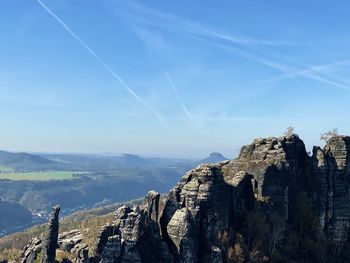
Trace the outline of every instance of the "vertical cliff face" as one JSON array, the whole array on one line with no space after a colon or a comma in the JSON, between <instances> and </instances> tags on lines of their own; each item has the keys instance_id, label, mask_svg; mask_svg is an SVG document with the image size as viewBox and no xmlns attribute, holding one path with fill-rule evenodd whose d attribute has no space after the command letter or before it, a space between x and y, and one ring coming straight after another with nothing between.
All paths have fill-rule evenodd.
<instances>
[{"instance_id":1,"label":"vertical cliff face","mask_svg":"<svg viewBox=\"0 0 350 263\"><path fill-rule=\"evenodd\" d=\"M188 172L170 192L166 198L161 198L158 193L151 191L145 198L144 205L133 207L123 206L116 211L114 221L102 228L96 239L95 248L89 248L81 242L80 232L65 233L60 235L59 242L60 249L74 254L76 259L71 262L109 262L113 263L142 262L178 263L213 262L267 262L273 257L278 258L277 250L285 254L275 262L284 262L283 257L290 257L294 250L303 250L295 258L305 257L316 258L313 262L319 262L318 255L321 247L324 232L332 250L332 243L346 240L350 223L350 195L349 190L350 166L350 137L333 137L323 149L315 147L311 158L306 152L304 143L297 135L284 137L257 139L251 144L243 147L237 159L214 164L203 164ZM36 245L30 246L33 251L38 249L38 244L33 241ZM284 246L292 246L289 252ZM23 254L29 259L31 253ZM315 242L321 236L321 243ZM310 248L303 248L311 243ZM322 231L318 231L319 224Z\"/></svg>"},{"instance_id":2,"label":"vertical cliff face","mask_svg":"<svg viewBox=\"0 0 350 263\"><path fill-rule=\"evenodd\" d=\"M49 220L47 232L44 239L43 254L43 262L46 263L54 263L55 261L56 252L58 240L59 222L59 218L60 206L57 206L53 207L50 215Z\"/></svg>"},{"instance_id":3,"label":"vertical cliff face","mask_svg":"<svg viewBox=\"0 0 350 263\"><path fill-rule=\"evenodd\" d=\"M288 220L290 205L299 189L299 181L303 181L309 157L306 152L304 144L296 135L290 137L257 139L250 145L243 147L239 157L232 161L228 161L213 165L202 165L187 173L169 194L160 221L162 229L162 236L167 243L177 262L205 262L218 261L222 254L227 254L227 249L219 237L226 232L232 232L242 225L242 218L248 212L254 209L255 202L261 202L267 215L275 215L286 221Z\"/></svg>"},{"instance_id":4,"label":"vertical cliff face","mask_svg":"<svg viewBox=\"0 0 350 263\"><path fill-rule=\"evenodd\" d=\"M228 184L236 186L239 181L245 178L242 174L251 177L253 190L255 199L263 202L268 213L275 213L286 220L288 219L289 213L290 202L299 188L303 178L306 168L308 157L306 152L304 143L300 140L298 136L294 135L288 137L274 138L256 139L252 144L243 147L238 158L228 163L223 169L225 180Z\"/></svg>"},{"instance_id":5,"label":"vertical cliff face","mask_svg":"<svg viewBox=\"0 0 350 263\"><path fill-rule=\"evenodd\" d=\"M226 162L215 165L202 165L187 173L171 192L167 200L161 217L162 233L177 261L186 262L209 262L212 252L215 248L217 236L220 232L222 233L229 228L233 223L233 204L232 199L234 192L233 188L225 182L222 171L222 167L228 162Z\"/></svg>"},{"instance_id":6,"label":"vertical cliff face","mask_svg":"<svg viewBox=\"0 0 350 263\"><path fill-rule=\"evenodd\" d=\"M316 192L315 196L317 213L322 227L330 238L338 241L344 239L346 236L350 221L350 191L349 187L350 179L350 137L339 136L330 139L324 148L314 147L312 160L313 166L313 170Z\"/></svg>"}]
</instances>

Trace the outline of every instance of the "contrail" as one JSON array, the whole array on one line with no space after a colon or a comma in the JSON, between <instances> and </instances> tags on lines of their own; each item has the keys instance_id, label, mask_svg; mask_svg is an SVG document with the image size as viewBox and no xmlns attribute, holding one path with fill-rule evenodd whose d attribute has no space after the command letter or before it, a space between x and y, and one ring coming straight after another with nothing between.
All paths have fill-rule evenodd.
<instances>
[{"instance_id":1,"label":"contrail","mask_svg":"<svg viewBox=\"0 0 350 263\"><path fill-rule=\"evenodd\" d=\"M176 95L178 101L181 105L183 110L188 117L192 122L193 123L195 124L194 120L192 116L188 110L186 106L182 100L180 95L172 80L167 72L165 72L165 76L166 76L168 80Z\"/></svg>"},{"instance_id":2,"label":"contrail","mask_svg":"<svg viewBox=\"0 0 350 263\"><path fill-rule=\"evenodd\" d=\"M165 122L164 118L161 116L162 115L150 106L139 96L130 88L128 86L120 76L110 67L92 50L89 46L74 33L65 23L46 6L41 0L37 0L37 1L55 20L74 38L92 57L111 74L114 78L118 80L122 86L129 94L146 108L162 122Z\"/></svg>"},{"instance_id":3,"label":"contrail","mask_svg":"<svg viewBox=\"0 0 350 263\"><path fill-rule=\"evenodd\" d=\"M140 15L137 16L129 15L130 18L145 23L164 29L180 32L186 32L185 36L202 41L213 44L227 50L222 44L218 44L216 40L222 40L251 49L255 45L267 45L271 46L278 45L296 45L301 43L294 43L287 41L280 41L260 40L244 37L239 37L208 28L188 20L179 19L178 17L168 13L164 13L152 8L134 3L129 6L146 15L150 15L151 19L140 18ZM323 68L314 67L310 69L300 71L292 69L286 65L274 62L256 55L250 51L248 52L240 48L230 46L230 52L234 52L242 55L246 58L269 67L277 70L283 73L283 75L266 80L262 82L268 82L281 79L288 77L292 79L294 82L298 83L296 76L301 75L306 78L324 83L329 85L348 90L350 89L350 87L338 82L350 83L349 81L340 78L329 73L321 72L319 71ZM343 61L337 62L333 64L338 64L349 63L349 61ZM328 64L327 66L332 66L332 64ZM160 22L156 20L160 18Z\"/></svg>"},{"instance_id":4,"label":"contrail","mask_svg":"<svg viewBox=\"0 0 350 263\"><path fill-rule=\"evenodd\" d=\"M350 83L348 80L342 79L328 72L323 72L323 69L333 66L338 65L346 64L350 63L350 60L345 60L336 62L316 66L312 66L308 69L301 70L293 72L286 73L280 76L271 78L263 81L264 82L269 82L283 79L287 77L303 76L307 78L311 79L331 85L340 88L347 90L350 90L350 87L339 82L347 83L348 84ZM333 81L330 79L333 79L337 81Z\"/></svg>"},{"instance_id":5,"label":"contrail","mask_svg":"<svg viewBox=\"0 0 350 263\"><path fill-rule=\"evenodd\" d=\"M198 24L191 21L180 19L176 16L158 11L158 10L149 8L149 7L133 3L132 7L144 14L153 16L153 19L143 19L138 16L128 16L143 23L147 23L168 30L187 32L190 35L184 35L192 38L219 46L227 50L222 44L218 44L216 40L224 40L250 49L255 45L267 45L271 46L278 45L296 45L301 43L294 43L287 41L280 41L260 40L244 37L239 37L235 36L215 30L210 29L204 26ZM296 76L301 75L306 78L324 83L329 85L348 90L350 89L350 87L338 82L350 83L348 80L340 79L340 78L329 73L320 72L320 68L314 67L308 70L298 71L292 70L289 66L278 63L272 61L258 56L251 52L248 52L240 48L230 46L230 51L235 52L242 55L246 58L269 67L277 70L283 73L284 75L266 80L264 82L281 79L287 77L291 78L294 82L298 83ZM333 64L349 63L349 61L342 61ZM154 19L161 19L160 23ZM169 23L175 23L175 25ZM168 22L167 24L163 22Z\"/></svg>"},{"instance_id":6,"label":"contrail","mask_svg":"<svg viewBox=\"0 0 350 263\"><path fill-rule=\"evenodd\" d=\"M216 38L245 46L257 45L272 46L287 46L299 44L287 41L265 40L261 40L248 37L236 36L211 29L204 25L199 24L195 21L187 20L183 18L170 13L166 13L161 11L136 2L137 1L123 1L124 7L130 8L128 10L134 11L134 15L127 11L122 13L118 10L116 11L119 15L123 15L139 21L145 23L162 28L174 31L178 30L199 36L204 36L214 38Z\"/></svg>"},{"instance_id":7,"label":"contrail","mask_svg":"<svg viewBox=\"0 0 350 263\"><path fill-rule=\"evenodd\" d=\"M332 85L339 88L347 90L350 90L350 87L341 84L328 79L324 78L321 76L310 73L305 73L307 74L301 74L304 76L308 77L308 78L316 80L327 84Z\"/></svg>"},{"instance_id":8,"label":"contrail","mask_svg":"<svg viewBox=\"0 0 350 263\"><path fill-rule=\"evenodd\" d=\"M264 82L269 82L271 81L284 79L286 77L301 75L305 75L309 73L320 73L328 76L338 80L342 82L349 82L349 81L341 79L327 72L326 73L322 70L330 67L339 65L348 64L350 63L350 60L341 60L343 61L338 61L326 64L319 65L315 66L305 65L309 68L292 72L286 73L282 75L264 80Z\"/></svg>"}]
</instances>

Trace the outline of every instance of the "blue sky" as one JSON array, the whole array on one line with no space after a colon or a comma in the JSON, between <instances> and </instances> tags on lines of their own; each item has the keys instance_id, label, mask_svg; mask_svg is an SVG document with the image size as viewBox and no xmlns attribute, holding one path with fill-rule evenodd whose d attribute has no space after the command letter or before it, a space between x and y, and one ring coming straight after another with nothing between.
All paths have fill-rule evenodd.
<instances>
[{"instance_id":1,"label":"blue sky","mask_svg":"<svg viewBox=\"0 0 350 263\"><path fill-rule=\"evenodd\" d=\"M319 143L321 133L336 127L343 134L348 134L350 127L349 119L350 79L348 72L350 65L350 3L346 1L278 1L196 1L138 1L102 0L98 1L70 0L1 0L0 5L0 31L1 37L0 62L0 148L15 151L84 152L140 153L144 155L201 157L212 151L219 151L230 157L236 155L239 148L256 137L279 136L289 126L293 126L309 147Z\"/></svg>"}]
</instances>

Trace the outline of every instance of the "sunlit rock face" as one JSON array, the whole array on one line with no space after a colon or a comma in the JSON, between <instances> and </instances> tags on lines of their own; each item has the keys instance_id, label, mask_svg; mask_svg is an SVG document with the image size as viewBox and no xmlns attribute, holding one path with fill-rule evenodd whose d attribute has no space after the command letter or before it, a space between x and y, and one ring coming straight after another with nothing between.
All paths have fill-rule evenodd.
<instances>
[{"instance_id":1,"label":"sunlit rock face","mask_svg":"<svg viewBox=\"0 0 350 263\"><path fill-rule=\"evenodd\" d=\"M223 232L229 228L233 221L233 203L235 192L232 186L228 185L224 180L223 174L221 169L227 162L214 165L201 165L195 169L187 173L170 193L165 206L161 220L163 236L167 241L176 259L181 262L193 262L202 261L209 262L211 255L211 251L219 232ZM167 225L166 229L163 225Z\"/></svg>"},{"instance_id":2,"label":"sunlit rock face","mask_svg":"<svg viewBox=\"0 0 350 263\"><path fill-rule=\"evenodd\" d=\"M258 139L250 145L243 147L239 157L232 161L226 161L216 164L201 165L186 174L169 194L161 217L162 233L177 261L182 262L209 262L213 258L220 258L218 250L226 248L215 247L220 243L218 236L227 230L242 224L241 219L242 215L253 209L255 200L262 201L267 214L275 213L284 220L288 220L290 204L298 190L298 182L302 180L309 157L306 152L304 144L297 135L287 137Z\"/></svg>"}]
</instances>

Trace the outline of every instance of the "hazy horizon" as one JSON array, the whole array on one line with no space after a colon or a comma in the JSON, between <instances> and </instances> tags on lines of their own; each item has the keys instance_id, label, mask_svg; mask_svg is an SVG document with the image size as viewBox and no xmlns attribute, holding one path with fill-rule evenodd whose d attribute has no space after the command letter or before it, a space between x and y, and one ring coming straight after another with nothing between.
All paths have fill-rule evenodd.
<instances>
[{"instance_id":1,"label":"hazy horizon","mask_svg":"<svg viewBox=\"0 0 350 263\"><path fill-rule=\"evenodd\" d=\"M217 151L208 152L203 154L201 153L185 153L187 152L179 153L153 153L131 152L76 152L72 151L68 152L60 151L62 152L48 151L36 151L18 150L4 149L0 149L0 151L4 151L14 153L27 153L35 155L70 155L93 156L112 156L135 155L139 156L143 158L163 158L167 159L168 158L172 159L173 158L177 158L187 160L192 160L194 161L208 157L212 153L219 153L228 159L232 159L238 156L239 151L237 150L227 154Z\"/></svg>"},{"instance_id":2,"label":"hazy horizon","mask_svg":"<svg viewBox=\"0 0 350 263\"><path fill-rule=\"evenodd\" d=\"M348 38L350 3L343 1L335 3L315 1L271 2L224 1L220 2L202 1L181 2L147 1L130 1L108 0L88 2L80 0L73 1L35 0L30 1L6 0L0 3L0 32L2 36L2 47L0 51L0 114L2 118L0 133L0 149L15 151L45 152L104 153L133 153L143 155L186 157L204 157L215 150L230 158L236 155L241 146L250 143L255 137L279 136L291 125L310 149L313 145L320 145L319 134L336 127L341 134L349 134L350 123L345 120L349 117L350 80L347 73L350 63Z\"/></svg>"}]
</instances>

